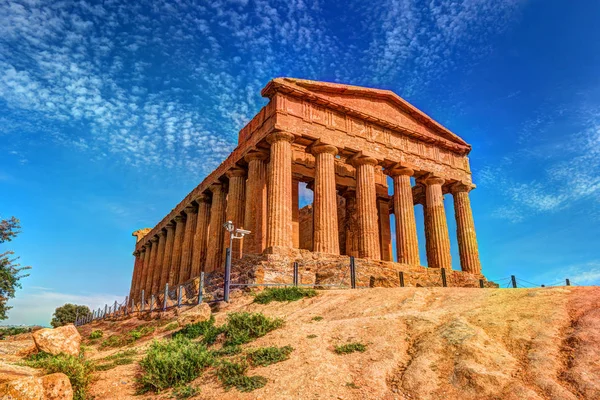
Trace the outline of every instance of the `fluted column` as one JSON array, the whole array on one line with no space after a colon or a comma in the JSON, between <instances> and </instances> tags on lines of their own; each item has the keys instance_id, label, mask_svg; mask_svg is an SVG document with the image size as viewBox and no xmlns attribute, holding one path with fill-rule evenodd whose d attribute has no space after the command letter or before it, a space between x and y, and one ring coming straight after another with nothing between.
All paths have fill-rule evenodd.
<instances>
[{"instance_id":1,"label":"fluted column","mask_svg":"<svg viewBox=\"0 0 600 400\"><path fill-rule=\"evenodd\" d=\"M142 283L144 280L144 276L146 264L146 255L148 254L147 250L145 246L144 246L139 249L140 255L140 261L139 270L138 274L136 278L134 290L133 297L136 301L139 301L141 294L142 287Z\"/></svg>"},{"instance_id":2,"label":"fluted column","mask_svg":"<svg viewBox=\"0 0 600 400\"><path fill-rule=\"evenodd\" d=\"M475 274L481 274L481 268L476 235L469 195L470 189L471 191L474 185L469 185L458 182L451 187L451 193L453 194L454 202L455 215L457 227L457 233L460 261L462 271Z\"/></svg>"},{"instance_id":3,"label":"fluted column","mask_svg":"<svg viewBox=\"0 0 600 400\"><path fill-rule=\"evenodd\" d=\"M181 259L179 274L179 283L182 284L190 278L192 262L193 248L193 242L197 221L197 207L190 205L185 207L186 218L185 225L184 235L182 244Z\"/></svg>"},{"instance_id":4,"label":"fluted column","mask_svg":"<svg viewBox=\"0 0 600 400\"><path fill-rule=\"evenodd\" d=\"M420 260L414 206L413 195L410 178L414 173L412 169L399 167L385 172L392 177L394 188L394 197L393 195L396 232L397 262L413 265L420 265Z\"/></svg>"},{"instance_id":5,"label":"fluted column","mask_svg":"<svg viewBox=\"0 0 600 400\"><path fill-rule=\"evenodd\" d=\"M391 236L390 217L390 211L389 200L385 198L378 198L377 201L378 212L379 222L379 235L380 245L381 259L385 261L393 261L392 250Z\"/></svg>"},{"instance_id":6,"label":"fluted column","mask_svg":"<svg viewBox=\"0 0 600 400\"><path fill-rule=\"evenodd\" d=\"M235 228L242 228L244 224L245 185L246 183L246 170L239 168L234 168L225 173L229 179L229 188L227 196L226 215L225 220L233 222ZM243 245L243 239L235 239L232 243L232 259L241 258ZM230 238L230 233L225 231L223 248L225 249L229 246Z\"/></svg>"},{"instance_id":7,"label":"fluted column","mask_svg":"<svg viewBox=\"0 0 600 400\"><path fill-rule=\"evenodd\" d=\"M160 293L162 275L162 271L164 268L163 262L166 243L166 237L167 233L164 229L159 232L158 237L158 243L157 252L154 271L153 276L151 293L156 294Z\"/></svg>"},{"instance_id":8,"label":"fluted column","mask_svg":"<svg viewBox=\"0 0 600 400\"><path fill-rule=\"evenodd\" d=\"M130 289L129 298L133 298L136 292L136 283L138 280L142 262L141 253L139 250L135 250L133 254L135 258L134 261L134 267L132 275L132 279Z\"/></svg>"},{"instance_id":9,"label":"fluted column","mask_svg":"<svg viewBox=\"0 0 600 400\"><path fill-rule=\"evenodd\" d=\"M359 257L378 260L380 259L379 228L378 225L378 216L376 200L375 173L374 169L377 164L377 160L370 157L362 156L353 160L353 164L356 169L356 192L357 210L359 230L358 235L359 253Z\"/></svg>"},{"instance_id":10,"label":"fluted column","mask_svg":"<svg viewBox=\"0 0 600 400\"><path fill-rule=\"evenodd\" d=\"M223 225L225 222L225 192L222 184L213 184L210 188L212 195L212 201L210 213L210 218L209 231L205 269L206 272L220 271L224 268L222 262L223 243L224 231Z\"/></svg>"},{"instance_id":11,"label":"fluted column","mask_svg":"<svg viewBox=\"0 0 600 400\"><path fill-rule=\"evenodd\" d=\"M334 158L338 151L335 146L321 144L311 146L311 152L315 157L316 163L314 187L313 216L313 251L334 254L339 254L339 242L337 212L337 196L336 191Z\"/></svg>"},{"instance_id":12,"label":"fluted column","mask_svg":"<svg viewBox=\"0 0 600 400\"><path fill-rule=\"evenodd\" d=\"M245 159L248 163L248 176L246 186L246 198L250 200L245 202L244 228L252 233L244 238L244 252L258 254L264 250L266 241L266 224L267 184L267 165L268 153L261 151L253 151L246 155Z\"/></svg>"},{"instance_id":13,"label":"fluted column","mask_svg":"<svg viewBox=\"0 0 600 400\"><path fill-rule=\"evenodd\" d=\"M160 281L159 288L160 286L161 291L169 281L169 277L171 269L172 263L172 257L174 245L175 233L175 222L169 222L166 226L166 236L164 252L162 262Z\"/></svg>"},{"instance_id":14,"label":"fluted column","mask_svg":"<svg viewBox=\"0 0 600 400\"><path fill-rule=\"evenodd\" d=\"M450 242L443 198L442 187L444 180L438 177L430 176L424 180L426 187L426 227L429 231L430 244L428 244L428 266L431 268L443 268L450 269L452 268L450 248Z\"/></svg>"},{"instance_id":15,"label":"fluted column","mask_svg":"<svg viewBox=\"0 0 600 400\"><path fill-rule=\"evenodd\" d=\"M210 200L208 196L203 194L196 199L198 206L196 229L194 237L191 274L191 278L199 277L202 270L202 267L206 260L208 229L210 221Z\"/></svg>"},{"instance_id":16,"label":"fluted column","mask_svg":"<svg viewBox=\"0 0 600 400\"><path fill-rule=\"evenodd\" d=\"M185 220L183 216L178 215L174 218L175 226L175 234L170 268L169 275L169 286L176 286L179 282L179 273L181 265L182 255L182 248L184 239L185 229Z\"/></svg>"},{"instance_id":17,"label":"fluted column","mask_svg":"<svg viewBox=\"0 0 600 400\"><path fill-rule=\"evenodd\" d=\"M291 144L294 139L294 135L284 132L275 132L268 136L267 140L271 145L267 188L268 192L267 221L267 248L280 247L291 248L293 244L292 239L292 174L291 170L292 164L292 153Z\"/></svg>"},{"instance_id":18,"label":"fluted column","mask_svg":"<svg viewBox=\"0 0 600 400\"><path fill-rule=\"evenodd\" d=\"M150 247L150 257L147 276L146 277L144 288L146 296L146 299L149 299L152 291L153 281L156 268L156 258L158 251L158 237L155 236L150 239L151 246Z\"/></svg>"},{"instance_id":19,"label":"fluted column","mask_svg":"<svg viewBox=\"0 0 600 400\"><path fill-rule=\"evenodd\" d=\"M346 238L345 255L358 257L358 221L356 207L356 190L348 188L343 192L343 196L346 202L346 218L344 226L346 231Z\"/></svg>"}]
</instances>

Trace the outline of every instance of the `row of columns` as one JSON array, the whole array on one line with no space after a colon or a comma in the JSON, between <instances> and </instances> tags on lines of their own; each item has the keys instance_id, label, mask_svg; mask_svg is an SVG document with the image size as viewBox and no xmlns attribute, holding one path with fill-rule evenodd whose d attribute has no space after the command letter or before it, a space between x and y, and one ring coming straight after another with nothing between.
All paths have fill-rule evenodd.
<instances>
[{"instance_id":1,"label":"row of columns","mask_svg":"<svg viewBox=\"0 0 600 400\"><path fill-rule=\"evenodd\" d=\"M228 184L216 183L210 186L210 195L204 194L196 199L197 205L189 205L157 235L136 252L131 296L138 299L142 290L149 295L158 293L167 282L170 286L182 283L199 274L202 268L208 273L222 267L229 237L222 224L231 220L235 226L252 231L243 241L244 252L261 253L267 248L294 248L292 161L292 144L294 136L286 132L275 132L267 137L271 152L256 150L246 155L247 171L236 167L227 172ZM378 259L390 249L384 249L390 238L381 237L380 214L387 213L387 204L378 204L376 192L375 169L379 162L375 158L359 155L348 160L356 170L356 193L346 196L348 216L355 219L357 231L347 235L346 240L357 242L359 258ZM340 255L340 248L335 171L336 146L316 142L307 149L315 156L313 251ZM420 265L420 261L411 182L412 170L399 166L384 170L393 179L394 189L393 201L396 224L397 260L401 263ZM425 187L424 212L428 266L432 268L451 268L450 244L442 193L444 179L431 175L419 180ZM454 195L461 269L473 273L481 273L475 231L468 193L470 189L469 185L455 184L450 192ZM241 257L242 241L234 241L232 257Z\"/></svg>"}]
</instances>

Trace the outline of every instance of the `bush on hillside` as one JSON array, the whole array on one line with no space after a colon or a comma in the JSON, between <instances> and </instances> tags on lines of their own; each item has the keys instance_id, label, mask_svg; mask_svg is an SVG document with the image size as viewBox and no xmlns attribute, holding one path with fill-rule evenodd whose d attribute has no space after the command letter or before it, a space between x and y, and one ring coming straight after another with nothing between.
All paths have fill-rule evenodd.
<instances>
[{"instance_id":1,"label":"bush on hillside","mask_svg":"<svg viewBox=\"0 0 600 400\"><path fill-rule=\"evenodd\" d=\"M46 374L59 373L64 373L69 379L74 393L73 400L85 400L88 387L91 381L91 374L93 370L93 366L90 362L85 360L81 357L77 357L65 354L53 355L41 352L33 355L26 359L25 364L34 368L40 368L44 370Z\"/></svg>"},{"instance_id":2,"label":"bush on hillside","mask_svg":"<svg viewBox=\"0 0 600 400\"><path fill-rule=\"evenodd\" d=\"M283 320L278 318L270 318L260 313L237 312L229 314L227 318L227 323L222 328L225 333L225 346L244 344L263 336L273 330L283 326Z\"/></svg>"},{"instance_id":3,"label":"bush on hillside","mask_svg":"<svg viewBox=\"0 0 600 400\"><path fill-rule=\"evenodd\" d=\"M308 298L317 296L317 292L312 289L305 289L297 287L284 287L280 288L268 288L256 295L254 301L256 303L263 304L267 304L273 301L282 302L287 302L296 301L306 297Z\"/></svg>"}]
</instances>

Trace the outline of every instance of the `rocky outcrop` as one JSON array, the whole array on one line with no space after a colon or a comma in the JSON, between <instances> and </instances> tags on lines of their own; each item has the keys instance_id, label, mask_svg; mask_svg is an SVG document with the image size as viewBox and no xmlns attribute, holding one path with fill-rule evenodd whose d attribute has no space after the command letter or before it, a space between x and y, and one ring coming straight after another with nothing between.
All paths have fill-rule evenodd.
<instances>
[{"instance_id":1,"label":"rocky outcrop","mask_svg":"<svg viewBox=\"0 0 600 400\"><path fill-rule=\"evenodd\" d=\"M179 326L184 326L186 325L209 320L211 316L211 311L210 306L206 303L201 303L201 304L183 312L177 319Z\"/></svg>"},{"instance_id":2,"label":"rocky outcrop","mask_svg":"<svg viewBox=\"0 0 600 400\"><path fill-rule=\"evenodd\" d=\"M53 329L42 329L33 333L33 338L38 350L44 352L49 353L54 355L62 353L76 356L79 354L80 350L81 337L74 325L68 325Z\"/></svg>"},{"instance_id":3,"label":"rocky outcrop","mask_svg":"<svg viewBox=\"0 0 600 400\"><path fill-rule=\"evenodd\" d=\"M65 374L60 373L56 373L40 377L36 377L32 376L7 382L0 385L0 398L4 399L19 400L71 400L73 397L73 391L69 379Z\"/></svg>"}]
</instances>

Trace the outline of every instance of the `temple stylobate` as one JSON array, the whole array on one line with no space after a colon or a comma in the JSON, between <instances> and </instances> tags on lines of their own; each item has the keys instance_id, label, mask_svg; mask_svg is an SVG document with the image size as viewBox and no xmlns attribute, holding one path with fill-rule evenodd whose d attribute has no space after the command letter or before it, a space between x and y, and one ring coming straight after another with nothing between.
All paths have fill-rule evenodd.
<instances>
[{"instance_id":1,"label":"temple stylobate","mask_svg":"<svg viewBox=\"0 0 600 400\"><path fill-rule=\"evenodd\" d=\"M352 256L361 261L364 274L373 282L397 279L398 271L404 271L408 285L425 286L442 268L448 271L450 282L457 286L472 286L483 280L469 195L473 187L468 157L471 148L469 144L391 91L288 78L276 78L261 91L270 101L239 133L238 144L229 157L152 229L136 231L135 262L130 297L139 300L142 289L147 296L160 293L165 284L179 285L204 273L222 273L229 237L223 226L225 220L252 232L241 241L235 241L232 253L234 260L251 259L256 267L251 275L255 281L283 281L284 272L292 262L311 263L303 279L313 283L325 278L322 272ZM444 202L445 194L453 197L456 229L461 271L452 271L449 230ZM299 185L303 182L314 194L313 204L299 209ZM425 243L419 243L415 215L420 205L424 218ZM391 214L395 216L396 262L392 253ZM419 246L426 248L426 269L419 255ZM389 196L388 181L393 182L393 195Z\"/></svg>"}]
</instances>

